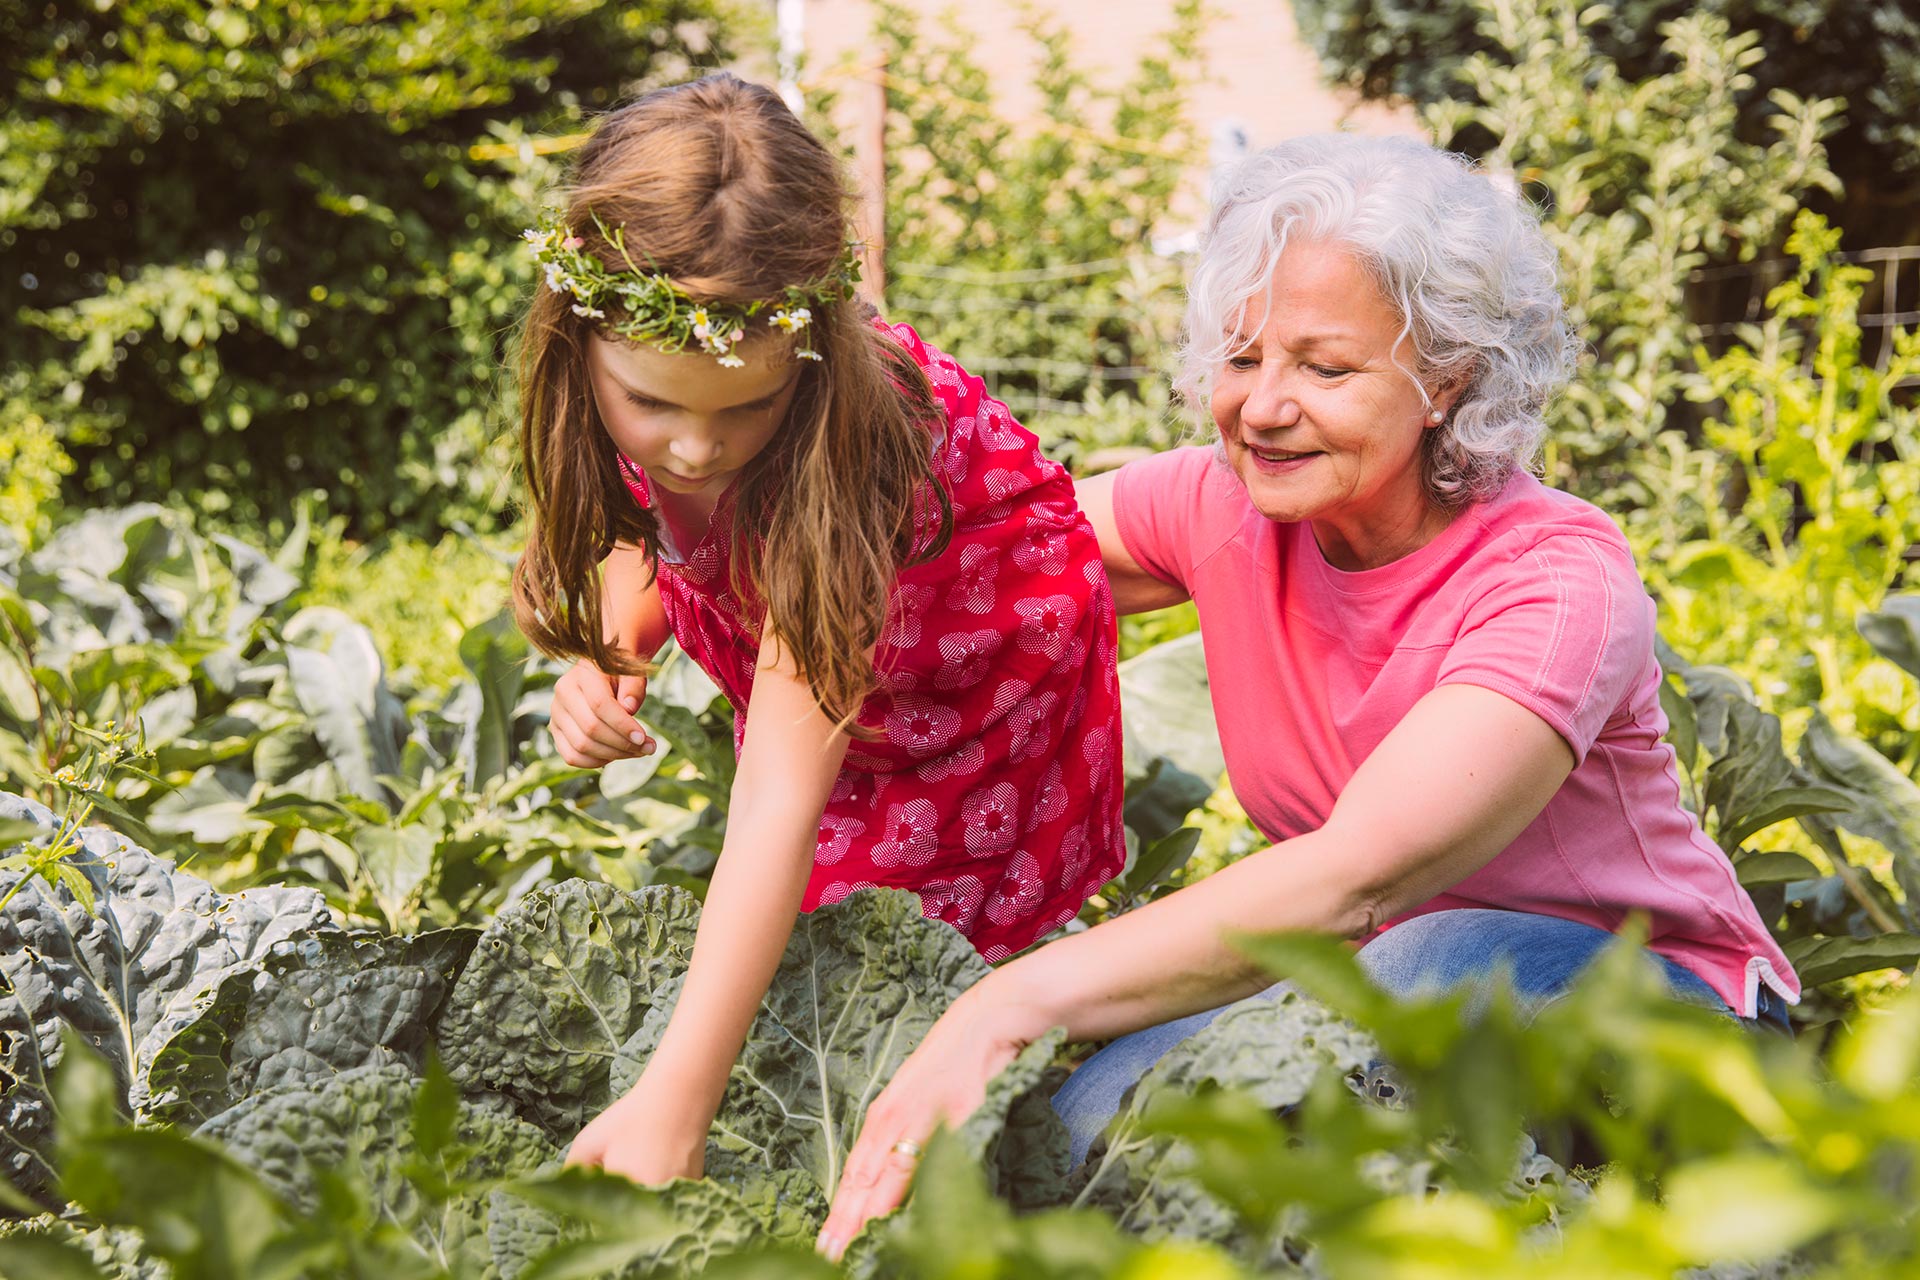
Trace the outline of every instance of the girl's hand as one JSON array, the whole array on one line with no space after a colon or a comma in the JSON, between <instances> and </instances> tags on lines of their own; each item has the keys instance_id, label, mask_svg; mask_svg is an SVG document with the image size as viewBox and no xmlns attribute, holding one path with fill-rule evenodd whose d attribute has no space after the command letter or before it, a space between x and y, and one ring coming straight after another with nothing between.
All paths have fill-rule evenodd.
<instances>
[{"instance_id":1,"label":"girl's hand","mask_svg":"<svg viewBox=\"0 0 1920 1280\"><path fill-rule=\"evenodd\" d=\"M957 1129L981 1104L988 1082L1024 1048L1048 1029L1025 1009L996 1001L990 978L970 989L938 1020L869 1108L815 1247L830 1260L837 1262L870 1219L889 1213L902 1204L916 1168L919 1151L937 1128Z\"/></svg>"},{"instance_id":2,"label":"girl's hand","mask_svg":"<svg viewBox=\"0 0 1920 1280\"><path fill-rule=\"evenodd\" d=\"M644 1185L657 1185L678 1177L699 1179L703 1175L705 1146L711 1117L703 1117L684 1095L650 1080L644 1073L640 1081L583 1129L570 1146L566 1159L567 1165L596 1165Z\"/></svg>"},{"instance_id":3,"label":"girl's hand","mask_svg":"<svg viewBox=\"0 0 1920 1280\"><path fill-rule=\"evenodd\" d=\"M597 768L619 759L649 755L656 749L657 743L635 717L645 695L647 682L645 676L608 674L585 660L579 661L555 683L550 725L560 757L574 767Z\"/></svg>"}]
</instances>

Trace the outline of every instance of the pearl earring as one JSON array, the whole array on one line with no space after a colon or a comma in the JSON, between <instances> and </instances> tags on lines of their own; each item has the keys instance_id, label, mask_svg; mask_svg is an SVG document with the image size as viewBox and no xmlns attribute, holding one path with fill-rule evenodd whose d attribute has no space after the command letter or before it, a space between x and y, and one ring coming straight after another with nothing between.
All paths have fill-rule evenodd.
<instances>
[{"instance_id":1,"label":"pearl earring","mask_svg":"<svg viewBox=\"0 0 1920 1280\"><path fill-rule=\"evenodd\" d=\"M1444 421L1444 412L1440 410L1433 410L1427 415L1429 423L1436 426L1440 424Z\"/></svg>"}]
</instances>

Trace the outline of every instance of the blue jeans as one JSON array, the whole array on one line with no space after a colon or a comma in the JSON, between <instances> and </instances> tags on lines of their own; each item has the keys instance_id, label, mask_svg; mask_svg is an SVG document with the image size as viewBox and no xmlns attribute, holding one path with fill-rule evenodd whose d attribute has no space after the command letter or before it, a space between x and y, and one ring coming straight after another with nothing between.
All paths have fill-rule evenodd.
<instances>
[{"instance_id":1,"label":"blue jeans","mask_svg":"<svg viewBox=\"0 0 1920 1280\"><path fill-rule=\"evenodd\" d=\"M1360 948L1357 959L1374 983L1395 996L1410 997L1466 986L1487 991L1503 972L1521 1000L1538 1006L1567 991L1575 978L1615 936L1606 930L1555 917L1501 910L1463 909L1430 913L1398 924ZM1069 1128L1074 1165L1083 1161L1091 1144L1115 1115L1126 1092L1173 1046L1198 1032L1232 1004L1153 1026L1117 1039L1078 1068L1053 1097L1053 1106ZM1701 978L1670 959L1648 952L1661 966L1675 997L1733 1012ZM1788 1029L1785 1001L1763 985L1754 1022ZM1267 998L1285 987L1281 984L1249 999Z\"/></svg>"}]
</instances>

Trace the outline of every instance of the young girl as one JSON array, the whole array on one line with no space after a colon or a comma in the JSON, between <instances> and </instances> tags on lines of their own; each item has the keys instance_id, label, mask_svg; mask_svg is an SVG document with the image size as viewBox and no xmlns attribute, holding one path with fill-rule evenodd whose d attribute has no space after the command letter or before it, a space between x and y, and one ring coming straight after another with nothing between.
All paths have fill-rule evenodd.
<instances>
[{"instance_id":1,"label":"young girl","mask_svg":"<svg viewBox=\"0 0 1920 1280\"><path fill-rule=\"evenodd\" d=\"M569 1155L648 1182L701 1174L706 1131L797 915L872 885L910 889L992 961L1007 957L1067 921L1124 860L1114 609L1095 540L1066 475L979 382L905 326L885 326L855 296L846 193L836 161L771 92L723 74L647 95L603 119L581 152L565 212L526 234L548 277L529 317L523 353L522 449L532 508L532 537L514 578L519 625L540 649L581 659L556 687L552 727L563 759L591 767L653 748L636 719L647 661L671 633L733 701L738 762L726 833L681 997L662 1042L634 1088L579 1134Z\"/></svg>"}]
</instances>

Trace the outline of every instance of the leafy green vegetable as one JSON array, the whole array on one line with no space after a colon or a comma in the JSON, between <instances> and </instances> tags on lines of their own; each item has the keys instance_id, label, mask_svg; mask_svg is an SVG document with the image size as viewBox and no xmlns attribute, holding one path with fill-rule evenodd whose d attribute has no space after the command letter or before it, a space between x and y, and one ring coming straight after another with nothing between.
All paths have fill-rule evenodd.
<instances>
[{"instance_id":1,"label":"leafy green vegetable","mask_svg":"<svg viewBox=\"0 0 1920 1280\"><path fill-rule=\"evenodd\" d=\"M959 1129L958 1136L965 1151L985 1169L991 1190L1020 1208L1054 1203L1065 1185L1070 1165L1070 1139L1050 1100L1067 1074L1052 1065L1066 1042L1065 1028L1056 1028L1027 1047L988 1083L982 1103Z\"/></svg>"},{"instance_id":2,"label":"leafy green vegetable","mask_svg":"<svg viewBox=\"0 0 1920 1280\"><path fill-rule=\"evenodd\" d=\"M397 1064L420 1072L429 1028L455 978L475 947L479 931L459 928L404 939L321 933L289 943L257 965L227 975L195 1021L175 1034L155 1056L145 1076L134 1081L130 1099L137 1114L192 1127L263 1090L287 1084L310 1084L358 1067Z\"/></svg>"},{"instance_id":3,"label":"leafy green vegetable","mask_svg":"<svg viewBox=\"0 0 1920 1280\"><path fill-rule=\"evenodd\" d=\"M567 1141L631 1081L609 1081L609 1067L673 978L686 970L700 908L697 900L680 890L654 885L629 894L606 884L571 881L533 893L499 914L482 935L470 961L456 983L435 1034L448 1071L464 1090L498 1091L555 1141Z\"/></svg>"},{"instance_id":4,"label":"leafy green vegetable","mask_svg":"<svg viewBox=\"0 0 1920 1280\"><path fill-rule=\"evenodd\" d=\"M75 864L88 876L97 897L93 914L84 912L68 891L35 883L18 894L0 916L0 1173L23 1190L40 1191L51 1181L45 1151L52 1116L46 1081L60 1058L63 1026L108 1058L124 1087L141 1076L159 1048L196 1017L196 1002L228 975L265 957L277 943L334 929L321 897L308 889L278 887L225 894L105 829L92 829L83 837L89 858ZM27 819L53 830L52 813L30 801L0 794L0 819Z\"/></svg>"},{"instance_id":5,"label":"leafy green vegetable","mask_svg":"<svg viewBox=\"0 0 1920 1280\"><path fill-rule=\"evenodd\" d=\"M559 1156L557 1149L499 1100L471 1099L460 1103L448 1175L456 1187L464 1183L484 1184L478 1194L457 1194L437 1204L423 1199L411 1176L419 1151L412 1119L417 1081L408 1067L393 1065L356 1068L316 1082L281 1086L256 1094L201 1126L198 1137L218 1143L254 1171L298 1212L311 1212L327 1192L322 1172L351 1168L382 1216L406 1225L429 1256L446 1259L460 1275L484 1275L493 1263L487 1236L489 1200L484 1187L497 1180L526 1174Z\"/></svg>"},{"instance_id":6,"label":"leafy green vegetable","mask_svg":"<svg viewBox=\"0 0 1920 1280\"><path fill-rule=\"evenodd\" d=\"M796 1239L791 1226L779 1232L784 1186L767 1174L757 1177L753 1203L720 1182L676 1180L659 1187L639 1187L625 1178L592 1169L568 1168L542 1179L521 1181L493 1194L492 1257L504 1280L582 1280L606 1276L697 1275L712 1259L778 1238Z\"/></svg>"},{"instance_id":7,"label":"leafy green vegetable","mask_svg":"<svg viewBox=\"0 0 1920 1280\"><path fill-rule=\"evenodd\" d=\"M1077 1177L1074 1204L1105 1208L1124 1229L1154 1237L1171 1234L1225 1243L1235 1237L1232 1215L1190 1177L1194 1154L1187 1144L1152 1133L1147 1117L1163 1100L1215 1089L1237 1090L1268 1112L1302 1103L1318 1078L1330 1071L1337 1079L1364 1068L1379 1053L1370 1038L1303 994L1289 989L1272 998L1245 1002L1224 1012L1205 1028L1168 1051L1128 1094L1104 1135L1097 1139Z\"/></svg>"},{"instance_id":8,"label":"leafy green vegetable","mask_svg":"<svg viewBox=\"0 0 1920 1280\"><path fill-rule=\"evenodd\" d=\"M801 918L736 1065L709 1144L708 1166L723 1172L743 1164L773 1171L794 1168L806 1171L830 1199L865 1109L933 1022L959 994L988 971L985 963L958 930L923 917L917 897L900 891L867 890ZM656 1002L635 1033L620 1046L610 1086L616 1095L633 1084L664 1031L671 1013L672 998Z\"/></svg>"}]
</instances>

